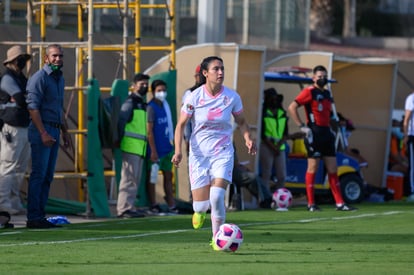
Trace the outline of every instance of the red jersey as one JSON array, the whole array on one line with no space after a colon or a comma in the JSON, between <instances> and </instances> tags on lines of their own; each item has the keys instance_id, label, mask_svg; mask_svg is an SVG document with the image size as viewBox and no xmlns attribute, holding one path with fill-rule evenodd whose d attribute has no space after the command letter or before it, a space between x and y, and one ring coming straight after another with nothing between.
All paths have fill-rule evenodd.
<instances>
[{"instance_id":1,"label":"red jersey","mask_svg":"<svg viewBox=\"0 0 414 275\"><path fill-rule=\"evenodd\" d=\"M307 123L313 123L317 125L317 126L328 127L330 126L331 115L332 109L332 104L333 100L329 91L327 90L321 90L314 86L310 86L303 89L295 99L298 105L303 105L306 113Z\"/></svg>"}]
</instances>

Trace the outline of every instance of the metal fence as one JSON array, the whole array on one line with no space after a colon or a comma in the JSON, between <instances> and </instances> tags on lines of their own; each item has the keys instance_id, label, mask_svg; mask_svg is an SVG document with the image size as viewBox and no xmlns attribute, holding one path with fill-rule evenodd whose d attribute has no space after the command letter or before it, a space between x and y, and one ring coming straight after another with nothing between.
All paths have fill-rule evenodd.
<instances>
[{"instance_id":1,"label":"metal fence","mask_svg":"<svg viewBox=\"0 0 414 275\"><path fill-rule=\"evenodd\" d=\"M226 0L226 33L225 42L232 42L253 45L261 45L271 48L307 48L309 41L309 23L310 0ZM196 43L197 29L198 0L177 0L177 28L178 38L185 43ZM143 36L158 37L164 37L167 17L165 11L154 9L144 9L141 11L142 17L141 31ZM2 22L10 23L26 20L26 1L12 1L2 0L1 5ZM113 10L94 11L101 19L96 21L96 29L101 31L118 29L122 27L118 10ZM76 24L76 18L72 18L76 14L68 12L69 10L62 5L56 8L47 10L51 17L56 16L60 19L51 21L60 23L51 27L67 27L71 24ZM169 0L142 0L141 4L163 4ZM104 2L123 2L115 0L107 0ZM6 10L6 4L10 4L10 10Z\"/></svg>"},{"instance_id":2,"label":"metal fence","mask_svg":"<svg viewBox=\"0 0 414 275\"><path fill-rule=\"evenodd\" d=\"M257 45L263 45L269 48L286 48L288 47L307 48L309 43L309 30L308 26L310 7L310 0L227 0L226 9L227 9L226 32L226 42L234 42L242 44ZM178 15L181 23L188 23L189 19L194 19L193 27L197 24L198 1L194 0L179 0ZM188 30L183 29L179 29L180 37L183 37L183 32L189 34Z\"/></svg>"}]
</instances>

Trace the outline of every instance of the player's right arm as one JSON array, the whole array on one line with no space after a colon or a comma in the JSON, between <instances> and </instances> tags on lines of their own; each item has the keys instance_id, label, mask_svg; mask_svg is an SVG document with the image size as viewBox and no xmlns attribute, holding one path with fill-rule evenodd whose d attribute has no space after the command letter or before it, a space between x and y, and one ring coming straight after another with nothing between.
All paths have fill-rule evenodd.
<instances>
[{"instance_id":1,"label":"player's right arm","mask_svg":"<svg viewBox=\"0 0 414 275\"><path fill-rule=\"evenodd\" d=\"M174 136L174 140L175 152L173 156L171 162L175 165L173 166L179 167L179 163L181 162L182 158L182 142L184 134L184 129L186 124L189 119L189 118L188 114L182 111L181 111L179 119L177 123Z\"/></svg>"}]
</instances>

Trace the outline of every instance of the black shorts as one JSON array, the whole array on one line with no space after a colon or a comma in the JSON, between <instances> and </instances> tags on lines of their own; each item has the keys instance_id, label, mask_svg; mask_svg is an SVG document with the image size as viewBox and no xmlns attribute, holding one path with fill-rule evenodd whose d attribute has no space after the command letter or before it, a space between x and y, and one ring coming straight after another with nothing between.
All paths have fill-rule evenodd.
<instances>
[{"instance_id":1,"label":"black shorts","mask_svg":"<svg viewBox=\"0 0 414 275\"><path fill-rule=\"evenodd\" d=\"M314 125L310 127L313 135L311 139L305 138L305 146L307 150L308 158L319 158L323 157L336 156L335 139L335 135L333 131L332 131L330 127L322 127Z\"/></svg>"}]
</instances>

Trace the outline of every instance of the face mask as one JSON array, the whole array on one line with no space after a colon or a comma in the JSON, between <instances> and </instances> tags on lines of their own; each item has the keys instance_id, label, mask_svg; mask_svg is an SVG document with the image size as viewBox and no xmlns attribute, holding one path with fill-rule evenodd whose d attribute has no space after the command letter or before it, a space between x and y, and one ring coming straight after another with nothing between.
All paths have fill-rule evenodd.
<instances>
[{"instance_id":1,"label":"face mask","mask_svg":"<svg viewBox=\"0 0 414 275\"><path fill-rule=\"evenodd\" d=\"M148 88L147 86L141 86L138 91L138 92L141 96L145 96L147 94Z\"/></svg>"},{"instance_id":2,"label":"face mask","mask_svg":"<svg viewBox=\"0 0 414 275\"><path fill-rule=\"evenodd\" d=\"M156 96L154 97L162 102L166 99L167 96L167 92L165 91L159 91L161 92L156 92L154 96Z\"/></svg>"},{"instance_id":3,"label":"face mask","mask_svg":"<svg viewBox=\"0 0 414 275\"><path fill-rule=\"evenodd\" d=\"M18 57L17 60L17 64L16 62L17 67L21 70L23 70L26 65L27 61L27 59L23 57L24 58Z\"/></svg>"},{"instance_id":4,"label":"face mask","mask_svg":"<svg viewBox=\"0 0 414 275\"><path fill-rule=\"evenodd\" d=\"M59 71L60 70L62 66L61 65L49 64L49 66L53 72Z\"/></svg>"},{"instance_id":5,"label":"face mask","mask_svg":"<svg viewBox=\"0 0 414 275\"><path fill-rule=\"evenodd\" d=\"M322 88L323 87L328 83L326 82L328 82L326 78L320 78L322 79L318 79L316 83L318 86Z\"/></svg>"},{"instance_id":6,"label":"face mask","mask_svg":"<svg viewBox=\"0 0 414 275\"><path fill-rule=\"evenodd\" d=\"M403 133L401 131L400 127L392 127L392 134L394 134L398 139L402 139L403 137Z\"/></svg>"}]
</instances>

